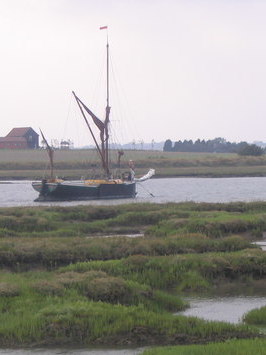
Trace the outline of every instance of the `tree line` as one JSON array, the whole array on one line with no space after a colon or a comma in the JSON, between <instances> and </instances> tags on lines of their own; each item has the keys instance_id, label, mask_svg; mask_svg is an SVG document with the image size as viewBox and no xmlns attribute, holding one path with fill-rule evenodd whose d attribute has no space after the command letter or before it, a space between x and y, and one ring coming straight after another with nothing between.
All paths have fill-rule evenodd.
<instances>
[{"instance_id":1,"label":"tree line","mask_svg":"<svg viewBox=\"0 0 266 355\"><path fill-rule=\"evenodd\" d=\"M169 139L166 140L164 144L163 151L172 152L198 152L221 153L236 153L240 155L252 155L257 156L261 155L265 153L265 149L254 144L248 144L247 142L243 141L239 143L231 142L226 141L224 138L219 137L211 140L204 140L197 139L196 141L188 140L179 141L173 142Z\"/></svg>"}]
</instances>

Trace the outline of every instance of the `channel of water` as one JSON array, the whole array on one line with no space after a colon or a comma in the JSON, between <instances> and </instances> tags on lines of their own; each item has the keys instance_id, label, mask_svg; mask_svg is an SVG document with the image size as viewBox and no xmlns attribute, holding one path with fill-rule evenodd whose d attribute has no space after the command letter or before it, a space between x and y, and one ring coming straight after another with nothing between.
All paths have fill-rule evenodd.
<instances>
[{"instance_id":1,"label":"channel of water","mask_svg":"<svg viewBox=\"0 0 266 355\"><path fill-rule=\"evenodd\" d=\"M188 316L194 316L202 319L214 321L219 321L233 323L238 323L242 322L242 318L244 314L253 309L263 307L261 306L266 306L266 297L258 296L229 296L225 297L184 297L190 303L190 308L182 312L176 313Z\"/></svg>"},{"instance_id":2,"label":"channel of water","mask_svg":"<svg viewBox=\"0 0 266 355\"><path fill-rule=\"evenodd\" d=\"M149 202L156 203L179 202L189 201L200 202L229 202L242 201L246 202L255 201L266 201L266 177L252 177L248 178L176 178L152 179L142 183L137 183L137 189L138 193L135 199L113 200L87 201L57 202L50 203L33 202L38 197L38 193L34 191L31 185L31 181L2 181L0 185L0 207L33 206L42 205L51 206L98 205L111 205L129 203L134 203ZM154 196L153 198L150 193Z\"/></svg>"}]
</instances>

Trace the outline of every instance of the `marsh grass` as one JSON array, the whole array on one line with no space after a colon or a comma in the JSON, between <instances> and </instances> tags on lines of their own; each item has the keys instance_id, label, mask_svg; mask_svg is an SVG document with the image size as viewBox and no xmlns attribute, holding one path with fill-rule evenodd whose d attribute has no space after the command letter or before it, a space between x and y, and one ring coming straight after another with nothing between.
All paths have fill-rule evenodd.
<instances>
[{"instance_id":1,"label":"marsh grass","mask_svg":"<svg viewBox=\"0 0 266 355\"><path fill-rule=\"evenodd\" d=\"M93 238L75 237L72 238L59 236L53 237L53 234L48 237L22 237L14 236L10 238L0 238L0 265L15 268L22 268L27 265L42 266L49 268L53 268L71 263L92 260L103 260L120 259L128 256L135 255L157 256L190 253L203 253L215 251L225 252L241 250L249 248L258 249L258 246L250 244L250 242L239 236L234 236L217 239L211 239L204 236L191 234L172 236L161 239L157 238L135 238L119 237L101 238L97 237Z\"/></svg>"},{"instance_id":2,"label":"marsh grass","mask_svg":"<svg viewBox=\"0 0 266 355\"><path fill-rule=\"evenodd\" d=\"M84 273L72 272L68 272L56 274L55 280L52 282L61 285L68 289L75 289L82 295L94 301L101 301L111 303L118 303L126 305L135 305L142 304L150 310L168 310L166 311L183 310L188 306L187 303L175 295L172 295L162 291L152 289L151 287L140 283L124 279L120 277L111 276L104 272L100 271L89 271Z\"/></svg>"},{"instance_id":3,"label":"marsh grass","mask_svg":"<svg viewBox=\"0 0 266 355\"><path fill-rule=\"evenodd\" d=\"M190 291L198 291L209 290L211 287L211 283L198 272L195 270L192 271L187 271L183 276L182 280L178 286L177 289L178 290L183 292L186 291L192 292Z\"/></svg>"},{"instance_id":4,"label":"marsh grass","mask_svg":"<svg viewBox=\"0 0 266 355\"><path fill-rule=\"evenodd\" d=\"M97 261L73 264L61 269L61 271L69 271L84 272L92 270L103 271L113 276L121 276L131 280L149 285L152 287L165 289L170 287L183 285L186 290L190 282L190 288L197 287L205 285L207 288L208 282L215 282L219 279L224 279L226 278L230 280L237 279L244 277L263 278L266 273L266 256L264 251L248 249L243 251L230 253L216 253L194 254L154 257L132 256L125 259L105 261ZM200 277L199 279L195 276L195 272L199 273ZM190 276L189 280L186 276Z\"/></svg>"},{"instance_id":5,"label":"marsh grass","mask_svg":"<svg viewBox=\"0 0 266 355\"><path fill-rule=\"evenodd\" d=\"M146 234L161 237L178 233L199 233L204 234L212 238L219 238L227 235L248 232L255 237L259 237L266 228L266 216L265 212L258 214L233 212L219 211L207 212L201 211L198 213L191 213L189 218L185 219L165 219L152 226L147 228Z\"/></svg>"},{"instance_id":6,"label":"marsh grass","mask_svg":"<svg viewBox=\"0 0 266 355\"><path fill-rule=\"evenodd\" d=\"M200 355L250 355L256 354L257 355L264 355L266 346L266 339L262 339L256 338L257 339L243 340L231 340L221 343L214 343L203 345L176 346L172 347L161 347L148 349L143 352L142 355Z\"/></svg>"},{"instance_id":7,"label":"marsh grass","mask_svg":"<svg viewBox=\"0 0 266 355\"><path fill-rule=\"evenodd\" d=\"M53 281L50 281L44 280L42 281L38 281L32 284L32 286L33 290L43 295L63 295L64 293L64 289L63 285L57 283Z\"/></svg>"},{"instance_id":8,"label":"marsh grass","mask_svg":"<svg viewBox=\"0 0 266 355\"><path fill-rule=\"evenodd\" d=\"M173 311L179 308L183 308L184 304L174 296L161 291L153 290L147 286L143 285L117 277L110 277L102 272L88 272L78 276L74 273L68 273L64 275L59 273L33 272L13 275L1 274L2 278L11 283L20 280L19 284L24 284L19 295L5 295L0 297L0 346L8 346L34 344L50 345L55 344L70 344L74 345L95 344L155 344L166 343L175 344L180 342L187 343L211 338L215 340L234 337L250 337L257 333L246 326L237 326L215 322L207 322L194 318L178 317L167 313L165 309ZM127 301L123 306L119 300L125 301L125 296ZM102 297L109 302L98 301ZM62 294L60 286L66 288Z\"/></svg>"},{"instance_id":9,"label":"marsh grass","mask_svg":"<svg viewBox=\"0 0 266 355\"><path fill-rule=\"evenodd\" d=\"M135 305L144 305L148 309L156 311L178 311L183 310L188 306L186 302L176 295L169 294L168 292L157 290L147 285L143 284L118 276L108 275L106 272L94 270L82 273L70 271L71 272L61 272L55 271L51 272L39 271L33 271L21 273L12 273L4 272L0 273L0 298L11 298L16 296L27 297L48 297L70 298L73 293L78 299L83 299L106 302L114 304Z\"/></svg>"},{"instance_id":10,"label":"marsh grass","mask_svg":"<svg viewBox=\"0 0 266 355\"><path fill-rule=\"evenodd\" d=\"M19 295L21 291L19 286L18 285L2 282L0 282L0 297L14 297Z\"/></svg>"},{"instance_id":11,"label":"marsh grass","mask_svg":"<svg viewBox=\"0 0 266 355\"><path fill-rule=\"evenodd\" d=\"M119 234L144 231L146 236L157 237L163 237L171 235L193 233L201 233L213 238L222 237L234 234L248 232L256 237L266 229L266 203L248 204L239 203L231 204L209 204L181 203L179 204L164 204L160 205L150 204L141 204L101 207L83 206L64 208L57 207L51 208L29 208L21 209L17 208L5 209L0 209L0 229L2 237L19 236L46 237L50 235L54 237L59 236L85 236L102 233Z\"/></svg>"},{"instance_id":12,"label":"marsh grass","mask_svg":"<svg viewBox=\"0 0 266 355\"><path fill-rule=\"evenodd\" d=\"M212 288L219 280L236 281L240 279L264 279L266 272L266 254L249 242L264 231L264 218L266 214L266 203L204 204L182 203L178 204L136 204L102 207L82 206L65 208L59 207L0 209L0 264L2 268L0 275L0 346L62 344L80 345L87 344L175 344L216 341L234 338L254 337L258 332L246 326L237 326L216 322L208 322L169 314L184 309L188 305L176 294L181 291L198 292ZM144 237L130 238L122 235L127 231L143 233ZM106 239L103 235L114 235Z\"/></svg>"},{"instance_id":13,"label":"marsh grass","mask_svg":"<svg viewBox=\"0 0 266 355\"><path fill-rule=\"evenodd\" d=\"M266 306L262 307L261 308L252 310L246 314L245 315L243 318L244 322L248 324L252 324L253 325L266 327Z\"/></svg>"}]
</instances>

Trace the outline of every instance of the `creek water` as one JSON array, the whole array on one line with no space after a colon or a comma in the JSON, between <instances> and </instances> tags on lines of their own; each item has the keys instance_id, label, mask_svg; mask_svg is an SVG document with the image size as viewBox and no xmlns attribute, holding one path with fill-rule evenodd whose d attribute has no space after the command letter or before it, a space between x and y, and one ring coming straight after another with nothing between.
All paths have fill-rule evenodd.
<instances>
[{"instance_id":1,"label":"creek water","mask_svg":"<svg viewBox=\"0 0 266 355\"><path fill-rule=\"evenodd\" d=\"M111 200L89 201L54 202L50 203L38 202L33 202L39 195L33 189L30 181L2 181L0 184L0 207L51 205L71 206L78 205L112 205L126 203L153 202L153 203L176 202L190 201L199 202L226 202L243 201L247 202L254 201L266 201L266 177L247 177L243 178L174 178L152 179L142 183L137 183L137 189L138 193L135 199Z\"/></svg>"},{"instance_id":2,"label":"creek water","mask_svg":"<svg viewBox=\"0 0 266 355\"><path fill-rule=\"evenodd\" d=\"M182 312L178 313L187 316L194 316L203 319L213 321L222 321L232 323L237 323L241 322L244 314L251 310L255 308L259 308L266 305L266 297L260 296L228 296L226 297L205 297L201 298L197 297L188 297L184 298L190 303L190 308Z\"/></svg>"},{"instance_id":3,"label":"creek water","mask_svg":"<svg viewBox=\"0 0 266 355\"><path fill-rule=\"evenodd\" d=\"M39 205L46 206L103 205L110 205L126 203L151 202L155 203L176 202L192 201L197 202L229 202L242 201L246 202L255 201L266 201L266 178L262 177L258 178L249 177L251 178L176 178L152 179L137 186L138 194L136 199L96 201L82 201L43 203L37 203L33 201L39 195L32 189L30 181L13 181L0 183L0 207L37 206ZM258 308L266 305L265 291L262 295L243 295L207 297L192 297L186 298L190 303L191 307L180 314L212 320L225 321L235 323L240 322L244 314L248 311L254 308ZM71 355L136 355L141 353L144 349L102 349L98 348L88 349L43 349L0 349L0 355L4 354L13 355L33 355L37 354L48 355L64 354ZM259 242L261 247L265 250L266 244L266 240Z\"/></svg>"},{"instance_id":4,"label":"creek water","mask_svg":"<svg viewBox=\"0 0 266 355\"><path fill-rule=\"evenodd\" d=\"M266 251L266 240L264 240L255 242L253 243L257 245L264 251Z\"/></svg>"}]
</instances>

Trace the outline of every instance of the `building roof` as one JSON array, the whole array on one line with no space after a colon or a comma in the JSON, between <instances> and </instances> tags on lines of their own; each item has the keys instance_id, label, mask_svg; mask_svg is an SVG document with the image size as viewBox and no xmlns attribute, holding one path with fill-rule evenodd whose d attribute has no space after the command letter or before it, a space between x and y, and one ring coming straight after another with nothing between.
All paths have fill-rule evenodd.
<instances>
[{"instance_id":1,"label":"building roof","mask_svg":"<svg viewBox=\"0 0 266 355\"><path fill-rule=\"evenodd\" d=\"M10 131L6 137L23 137L29 130L33 130L32 129L31 127L21 127L19 128L14 128Z\"/></svg>"}]
</instances>

